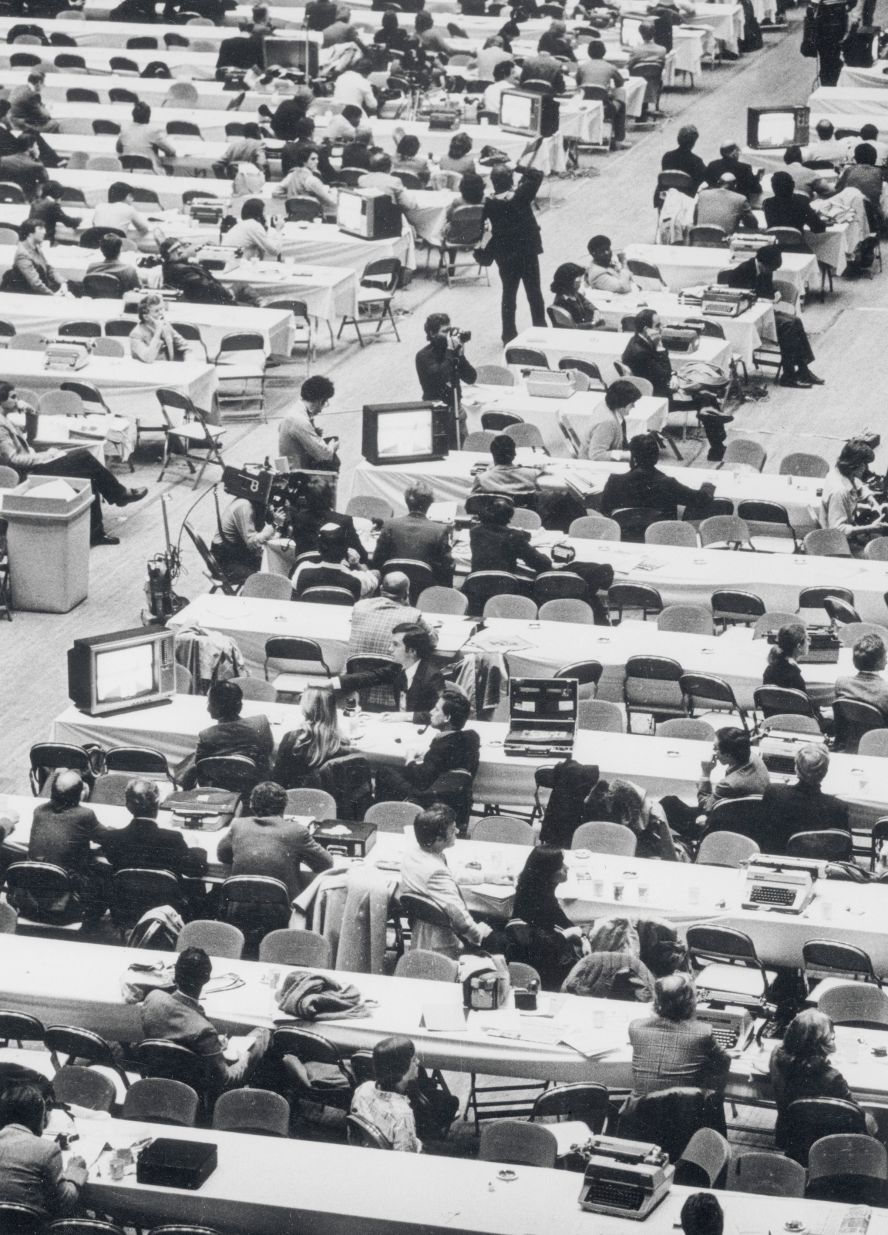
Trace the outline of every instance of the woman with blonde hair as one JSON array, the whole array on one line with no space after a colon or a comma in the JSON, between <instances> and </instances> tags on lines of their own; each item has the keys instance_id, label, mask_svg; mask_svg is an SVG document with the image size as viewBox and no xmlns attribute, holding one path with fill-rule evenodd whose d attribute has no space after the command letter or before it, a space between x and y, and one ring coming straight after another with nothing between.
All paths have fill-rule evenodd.
<instances>
[{"instance_id":1,"label":"woman with blonde hair","mask_svg":"<svg viewBox=\"0 0 888 1235\"><path fill-rule=\"evenodd\" d=\"M350 742L341 734L335 697L331 688L324 686L309 686L303 692L300 703L304 721L298 728L285 735L280 745L272 779L286 788L298 788L314 780L313 774L327 761L350 749Z\"/></svg>"}]
</instances>

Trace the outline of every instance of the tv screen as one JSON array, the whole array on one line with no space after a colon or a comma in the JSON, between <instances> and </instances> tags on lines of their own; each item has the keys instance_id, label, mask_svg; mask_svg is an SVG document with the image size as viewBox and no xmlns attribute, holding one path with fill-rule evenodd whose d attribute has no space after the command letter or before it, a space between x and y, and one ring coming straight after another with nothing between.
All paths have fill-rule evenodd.
<instances>
[{"instance_id":1,"label":"tv screen","mask_svg":"<svg viewBox=\"0 0 888 1235\"><path fill-rule=\"evenodd\" d=\"M155 689L155 644L144 643L116 649L97 650L95 656L95 701L98 705L150 695Z\"/></svg>"},{"instance_id":2,"label":"tv screen","mask_svg":"<svg viewBox=\"0 0 888 1235\"><path fill-rule=\"evenodd\" d=\"M369 462L380 465L432 460L446 457L449 449L456 447L455 422L452 408L436 403L416 401L405 403L366 405L363 410L362 439L362 454Z\"/></svg>"},{"instance_id":3,"label":"tv screen","mask_svg":"<svg viewBox=\"0 0 888 1235\"><path fill-rule=\"evenodd\" d=\"M623 46L629 48L635 48L640 46L642 42L640 28L643 22L650 19L638 17L625 16L621 18L620 35L620 41Z\"/></svg>"},{"instance_id":4,"label":"tv screen","mask_svg":"<svg viewBox=\"0 0 888 1235\"><path fill-rule=\"evenodd\" d=\"M433 430L432 407L426 406L403 411L380 412L377 418L377 450L381 460L407 455L412 456L433 454Z\"/></svg>"},{"instance_id":5,"label":"tv screen","mask_svg":"<svg viewBox=\"0 0 888 1235\"><path fill-rule=\"evenodd\" d=\"M341 230L355 234L364 235L367 229L366 216L367 202L360 194L341 190L338 197L337 210L337 225Z\"/></svg>"},{"instance_id":6,"label":"tv screen","mask_svg":"<svg viewBox=\"0 0 888 1235\"><path fill-rule=\"evenodd\" d=\"M161 628L144 627L77 639L67 653L69 697L76 706L91 715L100 715L133 707L140 707L167 702L175 695L175 637L173 632Z\"/></svg>"},{"instance_id":7,"label":"tv screen","mask_svg":"<svg viewBox=\"0 0 888 1235\"><path fill-rule=\"evenodd\" d=\"M539 122L540 96L514 91L504 91L501 97L499 124L505 130L532 136L537 134Z\"/></svg>"},{"instance_id":8,"label":"tv screen","mask_svg":"<svg viewBox=\"0 0 888 1235\"><path fill-rule=\"evenodd\" d=\"M756 149L773 149L796 145L802 146L807 145L809 138L809 125L810 113L808 107L748 108L747 141L750 147Z\"/></svg>"}]
</instances>

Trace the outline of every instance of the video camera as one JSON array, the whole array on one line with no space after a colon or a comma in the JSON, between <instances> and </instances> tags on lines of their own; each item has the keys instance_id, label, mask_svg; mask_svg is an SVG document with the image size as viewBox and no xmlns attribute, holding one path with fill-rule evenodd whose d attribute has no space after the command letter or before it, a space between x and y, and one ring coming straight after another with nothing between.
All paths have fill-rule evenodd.
<instances>
[{"instance_id":1,"label":"video camera","mask_svg":"<svg viewBox=\"0 0 888 1235\"><path fill-rule=\"evenodd\" d=\"M224 467L222 480L224 491L232 497L245 499L262 507L267 515L281 528L282 534L288 534L312 504L311 492L319 478L328 489L331 506L335 506L337 473L324 470L277 470L267 459L264 465L246 465L242 468ZM286 468L286 458L277 461L279 467Z\"/></svg>"}]
</instances>

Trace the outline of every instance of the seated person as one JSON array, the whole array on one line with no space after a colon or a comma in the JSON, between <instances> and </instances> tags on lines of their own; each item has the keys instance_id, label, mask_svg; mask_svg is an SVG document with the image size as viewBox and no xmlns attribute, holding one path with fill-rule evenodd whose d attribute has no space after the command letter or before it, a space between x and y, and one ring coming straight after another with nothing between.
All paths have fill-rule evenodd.
<instances>
[{"instance_id":1,"label":"seated person","mask_svg":"<svg viewBox=\"0 0 888 1235\"><path fill-rule=\"evenodd\" d=\"M142 284L137 267L133 264L120 260L123 238L114 232L108 232L101 236L99 243L99 250L102 256L88 265L85 272L86 275L109 275L114 277L120 285L120 294L141 290Z\"/></svg>"},{"instance_id":2,"label":"seated person","mask_svg":"<svg viewBox=\"0 0 888 1235\"><path fill-rule=\"evenodd\" d=\"M516 442L508 434L499 434L490 443L491 462L486 469L475 476L472 492L496 494L511 497L534 494L538 489L538 478L546 472L546 468L542 466L515 465L517 450Z\"/></svg>"},{"instance_id":3,"label":"seated person","mask_svg":"<svg viewBox=\"0 0 888 1235\"><path fill-rule=\"evenodd\" d=\"M173 361L185 359L189 351L188 345L170 324L167 318L164 298L157 293L150 293L142 298L138 307L138 324L129 336L130 350L133 358L145 363L152 363L157 360Z\"/></svg>"},{"instance_id":4,"label":"seated person","mask_svg":"<svg viewBox=\"0 0 888 1235\"><path fill-rule=\"evenodd\" d=\"M435 787L448 773L459 770L469 772L473 780L477 772L480 758L480 739L477 731L464 728L472 710L468 699L456 686L444 686L431 713L429 724L438 733L424 754L410 757L401 769L382 765L377 772L377 800L381 802L411 800L426 804L434 800Z\"/></svg>"},{"instance_id":5,"label":"seated person","mask_svg":"<svg viewBox=\"0 0 888 1235\"><path fill-rule=\"evenodd\" d=\"M881 170L876 166L877 161L875 148L867 142L861 142L854 148L854 163L847 166L839 177L837 184L838 192L847 187L857 188L868 201L868 214L872 226L877 229L880 224L882 216L881 207L881 198L883 182Z\"/></svg>"},{"instance_id":6,"label":"seated person","mask_svg":"<svg viewBox=\"0 0 888 1235\"><path fill-rule=\"evenodd\" d=\"M493 80L486 88L482 97L482 111L496 117L498 124L502 96L505 91L515 88L518 75L517 68L513 60L509 58L508 53L502 52L504 58L497 63L492 70Z\"/></svg>"},{"instance_id":7,"label":"seated person","mask_svg":"<svg viewBox=\"0 0 888 1235\"><path fill-rule=\"evenodd\" d=\"M610 415L605 419L594 423L584 444L581 456L594 461L629 461L630 457L627 427L627 417L641 396L636 385L624 379L618 379L610 384L605 393L605 403Z\"/></svg>"},{"instance_id":8,"label":"seated person","mask_svg":"<svg viewBox=\"0 0 888 1235\"><path fill-rule=\"evenodd\" d=\"M882 167L888 160L888 143L879 140L879 132L876 125L869 123L861 126L859 137L861 142L871 145L876 154L876 165ZM853 137L848 139L849 143L853 143L856 150L856 143ZM853 149L851 153L853 158Z\"/></svg>"},{"instance_id":9,"label":"seated person","mask_svg":"<svg viewBox=\"0 0 888 1235\"><path fill-rule=\"evenodd\" d=\"M875 458L874 450L867 442L860 439L852 439L844 444L835 464L825 479L820 500L820 520L823 527L841 530L851 542L859 542L869 538L871 530L885 527L883 515L875 523L869 522L863 525L858 520L859 514L869 509L871 492L866 482L866 477Z\"/></svg>"},{"instance_id":10,"label":"seated person","mask_svg":"<svg viewBox=\"0 0 888 1235\"><path fill-rule=\"evenodd\" d=\"M531 545L529 531L508 527L514 512L514 504L507 496L497 496L485 502L478 514L479 522L470 528L469 537L471 553L471 571L497 570L517 573L519 561L532 573L553 569L549 558Z\"/></svg>"},{"instance_id":11,"label":"seated person","mask_svg":"<svg viewBox=\"0 0 888 1235\"><path fill-rule=\"evenodd\" d=\"M454 566L451 550L451 529L446 525L429 519L427 513L434 499L432 491L425 482L419 481L408 486L404 493L407 515L385 521L379 533L372 560L373 568L382 571L389 560L404 558L423 562L433 571L435 584L452 587Z\"/></svg>"},{"instance_id":12,"label":"seated person","mask_svg":"<svg viewBox=\"0 0 888 1235\"><path fill-rule=\"evenodd\" d=\"M855 1099L843 1075L829 1063L829 1057L836 1049L834 1029L830 1018L815 1008L807 1008L794 1017L787 1028L782 1042L775 1047L771 1055L769 1071L777 1108L775 1136L777 1146L782 1149L786 1147L788 1130L788 1110L794 1101L809 1098L834 1098L854 1103ZM867 1125L872 1135L876 1134L875 1120L867 1113Z\"/></svg>"},{"instance_id":13,"label":"seated person","mask_svg":"<svg viewBox=\"0 0 888 1235\"><path fill-rule=\"evenodd\" d=\"M607 820L629 828L636 837L636 858L672 861L676 860L676 847L668 832L668 826L659 805L649 799L642 789L629 781L613 777L603 797L604 812Z\"/></svg>"},{"instance_id":14,"label":"seated person","mask_svg":"<svg viewBox=\"0 0 888 1235\"><path fill-rule=\"evenodd\" d=\"M682 394L681 404L697 408L697 418L706 435L709 445L708 460L720 461L724 455L726 435L725 426L732 418L721 413L715 396L702 390L695 392L682 388L680 380L673 370L670 358L662 340L662 329L658 313L651 308L644 308L635 314L635 330L622 354L622 362L634 376L646 379L652 383L654 396L669 399L670 411L676 404L676 395Z\"/></svg>"},{"instance_id":15,"label":"seated person","mask_svg":"<svg viewBox=\"0 0 888 1235\"><path fill-rule=\"evenodd\" d=\"M90 847L91 843L100 845L111 829L100 824L93 810L81 804L85 788L81 775L73 770L61 769L52 777L49 799L40 801L34 808L28 848L28 860L51 863L64 868L88 913L92 910L100 917L104 907L104 883L93 861Z\"/></svg>"},{"instance_id":16,"label":"seated person","mask_svg":"<svg viewBox=\"0 0 888 1235\"><path fill-rule=\"evenodd\" d=\"M678 130L676 148L665 153L661 160L661 171L682 171L691 178L691 184L688 190L682 190L694 195L706 178L706 166L703 161L693 150L699 137L699 132L695 125L685 125Z\"/></svg>"},{"instance_id":17,"label":"seated person","mask_svg":"<svg viewBox=\"0 0 888 1235\"><path fill-rule=\"evenodd\" d=\"M626 67L629 72L638 65L659 64L661 65L665 63L667 52L666 48L655 42L655 28L653 22L642 22L639 26L639 35L642 41L639 45L631 49L626 61Z\"/></svg>"},{"instance_id":18,"label":"seated person","mask_svg":"<svg viewBox=\"0 0 888 1235\"><path fill-rule=\"evenodd\" d=\"M787 174L792 178L796 192L811 196L815 184L820 178L820 173L816 170L805 166L802 161L802 149L797 145L793 145L786 148L783 156Z\"/></svg>"},{"instance_id":19,"label":"seated person","mask_svg":"<svg viewBox=\"0 0 888 1235\"><path fill-rule=\"evenodd\" d=\"M362 108L356 105L346 104L338 115L333 115L324 131L324 140L327 145L346 145L355 140L360 136L368 139L372 138L372 131L366 122L366 118ZM397 24L397 14L388 12L384 17L392 17Z\"/></svg>"},{"instance_id":20,"label":"seated person","mask_svg":"<svg viewBox=\"0 0 888 1235\"><path fill-rule=\"evenodd\" d=\"M357 560L366 565L368 561L368 554L358 535L352 516L333 510L334 486L332 481L320 476L308 476L300 487L287 508L283 534L289 537L291 547L296 558L306 553L317 552L320 528L330 524L339 526L345 539L347 554L353 551Z\"/></svg>"},{"instance_id":21,"label":"seated person","mask_svg":"<svg viewBox=\"0 0 888 1235\"><path fill-rule=\"evenodd\" d=\"M563 850L554 847L542 845L530 850L523 868L517 880L512 913L506 928L507 960L531 964L540 974L542 989L559 990L565 977L588 948L582 930L569 919L556 895L556 890L567 878Z\"/></svg>"},{"instance_id":22,"label":"seated person","mask_svg":"<svg viewBox=\"0 0 888 1235\"><path fill-rule=\"evenodd\" d=\"M46 1101L37 1085L22 1081L8 1081L0 1093L0 1201L30 1207L41 1217L52 1219L76 1214L80 1207L80 1195L88 1176L87 1164L81 1156L72 1154L65 1168L58 1142L45 1135L48 1119ZM10 1220L18 1230L25 1230L13 1215Z\"/></svg>"},{"instance_id":23,"label":"seated person","mask_svg":"<svg viewBox=\"0 0 888 1235\"><path fill-rule=\"evenodd\" d=\"M717 732L711 758L701 761L702 776L697 785L697 802L695 806L689 806L676 796L666 796L660 801L670 826L682 835L691 835L707 822L706 817L721 800L764 794L770 784L770 777L760 754L752 751L749 734L740 727L726 727ZM713 785L711 777L717 762L725 766L725 774Z\"/></svg>"},{"instance_id":24,"label":"seated person","mask_svg":"<svg viewBox=\"0 0 888 1235\"><path fill-rule=\"evenodd\" d=\"M549 29L542 34L538 42L537 51L543 53L547 53L557 58L575 62L576 59L570 39L567 33L567 27L565 22L557 19L551 21Z\"/></svg>"},{"instance_id":25,"label":"seated person","mask_svg":"<svg viewBox=\"0 0 888 1235\"><path fill-rule=\"evenodd\" d=\"M265 503L253 503L244 498L236 498L222 512L217 530L212 541L212 551L230 581L235 584L240 584L250 575L261 570L264 544L277 534L274 524L266 520L267 511Z\"/></svg>"},{"instance_id":26,"label":"seated person","mask_svg":"<svg viewBox=\"0 0 888 1235\"><path fill-rule=\"evenodd\" d=\"M124 126L119 134L116 145L117 151L121 156L137 155L149 158L155 172L163 170L163 166L158 156L162 155L172 159L176 153L175 148L162 130L150 127L151 117L151 108L147 103L140 101L132 106L132 123Z\"/></svg>"},{"instance_id":27,"label":"seated person","mask_svg":"<svg viewBox=\"0 0 888 1235\"><path fill-rule=\"evenodd\" d=\"M355 601L377 589L379 575L364 568L354 550L349 548L342 527L337 523L323 524L318 533L318 547L319 561L304 561L297 565L291 576L294 598L299 601L310 588L337 588L346 590Z\"/></svg>"},{"instance_id":28,"label":"seated person","mask_svg":"<svg viewBox=\"0 0 888 1235\"><path fill-rule=\"evenodd\" d=\"M45 226L41 220L26 220L19 225L19 241L15 248L12 268L4 274L0 289L22 294L55 295L66 291L66 285L51 265L42 247L45 236Z\"/></svg>"},{"instance_id":29,"label":"seated person","mask_svg":"<svg viewBox=\"0 0 888 1235\"><path fill-rule=\"evenodd\" d=\"M476 173L476 168L474 158L472 154L473 143L471 137L463 132L456 132L450 140L447 154L441 157L440 164L440 170L457 173L461 176L470 173Z\"/></svg>"},{"instance_id":30,"label":"seated person","mask_svg":"<svg viewBox=\"0 0 888 1235\"><path fill-rule=\"evenodd\" d=\"M753 291L757 297L775 300L775 316L777 320L777 338L783 365L783 372L779 380L781 385L804 388L825 383L811 371L809 366L814 357L804 326L792 306L780 304L780 295L774 287L773 274L782 264L781 250L776 244L762 247L749 259L718 273L718 283L737 288L743 288Z\"/></svg>"},{"instance_id":31,"label":"seated person","mask_svg":"<svg viewBox=\"0 0 888 1235\"><path fill-rule=\"evenodd\" d=\"M39 198L31 204L28 217L33 220L43 221L47 239L52 245L55 241L59 224L73 230L80 228L81 218L66 214L61 204L64 194L64 188L59 182L52 180L42 182Z\"/></svg>"},{"instance_id":32,"label":"seated person","mask_svg":"<svg viewBox=\"0 0 888 1235\"><path fill-rule=\"evenodd\" d=\"M374 33L373 42L377 47L382 46L392 55L401 55L408 49L410 38L408 31L399 25L398 14L394 11L387 11L382 14L380 29Z\"/></svg>"},{"instance_id":33,"label":"seated person","mask_svg":"<svg viewBox=\"0 0 888 1235\"><path fill-rule=\"evenodd\" d=\"M375 115L378 110L377 97L369 80L370 66L368 60L362 59L357 61L336 76L332 96L334 102L356 106L360 106L366 115Z\"/></svg>"},{"instance_id":34,"label":"seated person","mask_svg":"<svg viewBox=\"0 0 888 1235\"><path fill-rule=\"evenodd\" d=\"M421 612L410 604L409 593L410 581L407 575L398 571L390 571L381 577L379 595L359 600L352 609L347 652L347 657L358 655L390 655L393 629L398 625L413 624L429 629Z\"/></svg>"},{"instance_id":35,"label":"seated person","mask_svg":"<svg viewBox=\"0 0 888 1235\"><path fill-rule=\"evenodd\" d=\"M126 827L106 829L101 839L101 850L114 871L135 867L170 871L178 877L198 877L206 871L206 855L203 850L189 848L181 831L159 827L157 821L160 799L160 787L157 782L135 778L126 785L125 796L126 807L132 817Z\"/></svg>"},{"instance_id":36,"label":"seated person","mask_svg":"<svg viewBox=\"0 0 888 1235\"><path fill-rule=\"evenodd\" d=\"M533 88L552 95L560 95L566 93L567 88L560 61L547 53L539 53L534 56L525 56L520 77L520 84L533 83Z\"/></svg>"},{"instance_id":37,"label":"seated person","mask_svg":"<svg viewBox=\"0 0 888 1235\"><path fill-rule=\"evenodd\" d=\"M100 203L94 208L91 227L97 229L109 228L125 234L131 229L140 237L148 234L151 228L145 216L137 209L131 186L122 182L114 182L109 186L107 203Z\"/></svg>"},{"instance_id":38,"label":"seated person","mask_svg":"<svg viewBox=\"0 0 888 1235\"><path fill-rule=\"evenodd\" d=\"M262 714L242 718L243 696L240 686L233 679L214 682L207 694L208 713L215 724L199 732L194 760L195 764L206 758L230 755L240 755L250 758L256 766L258 780L268 779L274 741L268 719ZM177 768L177 778L182 787L191 787L184 782Z\"/></svg>"},{"instance_id":39,"label":"seated person","mask_svg":"<svg viewBox=\"0 0 888 1235\"><path fill-rule=\"evenodd\" d=\"M630 470L626 473L611 473L605 483L601 501L601 513L608 516L615 510L624 507L647 507L663 512L662 519L676 519L678 506L684 507L686 517L702 517L714 494L714 485L708 482L695 489L682 485L677 479L662 472L656 467L660 457L660 445L656 434L644 433L633 437L629 442Z\"/></svg>"},{"instance_id":40,"label":"seated person","mask_svg":"<svg viewBox=\"0 0 888 1235\"><path fill-rule=\"evenodd\" d=\"M741 161L741 151L736 142L728 142L720 146L720 158L709 163L706 169L706 179L711 184L717 184L726 173L733 177L736 191L748 199L757 196L761 190L761 180L763 169L756 173L750 164Z\"/></svg>"},{"instance_id":41,"label":"seated person","mask_svg":"<svg viewBox=\"0 0 888 1235\"><path fill-rule=\"evenodd\" d=\"M747 199L738 189L734 175L730 172L723 172L713 185L701 187L697 197L694 215L694 225L718 226L729 235L741 229L758 230L758 224Z\"/></svg>"},{"instance_id":42,"label":"seated person","mask_svg":"<svg viewBox=\"0 0 888 1235\"><path fill-rule=\"evenodd\" d=\"M230 830L218 845L218 860L230 868L230 876L257 875L278 879L285 884L291 899L300 892L301 862L317 873L332 868L333 860L327 850L314 840L305 824L297 820L284 818L287 807L287 792L280 784L269 781L257 784L250 793L249 808L250 814L233 820Z\"/></svg>"},{"instance_id":43,"label":"seated person","mask_svg":"<svg viewBox=\"0 0 888 1235\"><path fill-rule=\"evenodd\" d=\"M330 687L312 685L303 690L299 704L302 717L299 727L286 734L281 741L272 773L274 782L286 789L299 788L306 784L317 783L313 775L325 762L351 749L351 744L341 733L335 698Z\"/></svg>"},{"instance_id":44,"label":"seated person","mask_svg":"<svg viewBox=\"0 0 888 1235\"><path fill-rule=\"evenodd\" d=\"M632 1046L632 1091L630 1101L650 1093L677 1086L724 1090L730 1063L729 1055L715 1040L711 1025L695 1019L697 998L693 981L686 973L676 973L656 981L654 989L654 1016L631 1022L628 1035Z\"/></svg>"},{"instance_id":45,"label":"seated person","mask_svg":"<svg viewBox=\"0 0 888 1235\"><path fill-rule=\"evenodd\" d=\"M506 41L501 34L495 34L485 39L481 50L477 53L475 63L477 80L486 83L494 83L501 79L497 77L497 70L502 63L510 63L514 66L510 51L506 49ZM495 110L498 114L499 103L497 98L496 108L487 110ZM486 100L483 107L487 109Z\"/></svg>"},{"instance_id":46,"label":"seated person","mask_svg":"<svg viewBox=\"0 0 888 1235\"><path fill-rule=\"evenodd\" d=\"M364 189L377 189L391 196L406 214L417 202L413 192L404 188L403 183L391 174L393 165L391 157L384 152L370 153L368 171L359 178L358 187Z\"/></svg>"},{"instance_id":47,"label":"seated person","mask_svg":"<svg viewBox=\"0 0 888 1235\"><path fill-rule=\"evenodd\" d=\"M241 285L236 295L223 284L203 265L192 257L188 246L183 241L173 238L167 238L158 245L163 264L163 281L165 287L181 292L182 298L185 302L225 305L231 305L240 302L255 306L258 302L255 292L248 285Z\"/></svg>"},{"instance_id":48,"label":"seated person","mask_svg":"<svg viewBox=\"0 0 888 1235\"><path fill-rule=\"evenodd\" d=\"M264 202L256 197L247 199L242 205L240 220L224 236L225 243L235 246L243 250L243 255L246 260L279 260L281 253L281 239L275 228L269 228L266 219Z\"/></svg>"},{"instance_id":49,"label":"seated person","mask_svg":"<svg viewBox=\"0 0 888 1235\"><path fill-rule=\"evenodd\" d=\"M412 925L411 948L432 950L457 959L462 949L463 941L479 948L491 932L489 925L475 921L467 909L460 890L444 856L444 851L455 844L457 832L456 816L448 806L434 805L420 812L414 822L413 829L417 844L406 849L401 862L400 894L412 894L427 898L446 914L450 927L437 926L418 920Z\"/></svg>"},{"instance_id":50,"label":"seated person","mask_svg":"<svg viewBox=\"0 0 888 1235\"><path fill-rule=\"evenodd\" d=\"M292 198L298 196L312 196L328 211L335 211L338 199L336 191L327 187L319 175L319 155L317 150L309 145L292 154L292 168L276 188L276 195L286 198Z\"/></svg>"},{"instance_id":51,"label":"seated person","mask_svg":"<svg viewBox=\"0 0 888 1235\"><path fill-rule=\"evenodd\" d=\"M388 652L395 664L376 669L344 674L332 679L334 689L347 693L373 686L390 686L395 712L411 712L413 724L428 724L444 685L444 680L433 659L437 644L435 636L423 625L403 621L394 626Z\"/></svg>"},{"instance_id":52,"label":"seated person","mask_svg":"<svg viewBox=\"0 0 888 1235\"><path fill-rule=\"evenodd\" d=\"M608 97L603 100L604 118L612 124L611 148L619 148L625 144L626 122L626 109L623 77L616 67L606 59L606 46L600 38L592 38L587 45L587 60L579 65L576 76L577 84L582 90L588 87L600 87L608 91Z\"/></svg>"},{"instance_id":53,"label":"seated person","mask_svg":"<svg viewBox=\"0 0 888 1235\"><path fill-rule=\"evenodd\" d=\"M373 1046L373 1070L375 1079L367 1081L358 1086L352 1098L351 1113L368 1122L387 1144L388 1148L395 1151L415 1153L422 1152L422 1144L417 1136L414 1113L406 1091L419 1074L419 1065L414 1045L408 1037L390 1036L380 1040Z\"/></svg>"},{"instance_id":54,"label":"seated person","mask_svg":"<svg viewBox=\"0 0 888 1235\"><path fill-rule=\"evenodd\" d=\"M456 53L457 49L444 32L435 25L433 14L424 11L417 12L414 22L414 30L422 49L428 53L437 54L447 58Z\"/></svg>"},{"instance_id":55,"label":"seated person","mask_svg":"<svg viewBox=\"0 0 888 1235\"><path fill-rule=\"evenodd\" d=\"M764 794L762 815L765 821L765 833L759 844L763 852L784 855L789 838L797 833L830 829L849 831L848 806L833 796L822 792L822 783L829 770L829 756L824 746L811 744L802 746L796 751L795 762L797 781L792 785L769 785Z\"/></svg>"},{"instance_id":56,"label":"seated person","mask_svg":"<svg viewBox=\"0 0 888 1235\"><path fill-rule=\"evenodd\" d=\"M253 122L244 124L242 134L232 137L220 161L226 169L236 169L238 164L247 163L256 166L263 174L267 174L268 163L265 145L259 125Z\"/></svg>"},{"instance_id":57,"label":"seated person","mask_svg":"<svg viewBox=\"0 0 888 1235\"><path fill-rule=\"evenodd\" d=\"M396 142L396 155L392 168L393 175L404 173L417 177L423 186L427 186L431 175L431 170L427 159L421 155L419 138L414 134L403 134Z\"/></svg>"},{"instance_id":58,"label":"seated person","mask_svg":"<svg viewBox=\"0 0 888 1235\"><path fill-rule=\"evenodd\" d=\"M485 191L484 179L476 173L466 173L461 177L458 189L458 196L447 206L446 217L449 222L454 212L458 209L465 206L483 206Z\"/></svg>"},{"instance_id":59,"label":"seated person","mask_svg":"<svg viewBox=\"0 0 888 1235\"><path fill-rule=\"evenodd\" d=\"M212 973L212 962L202 948L190 947L179 953L175 962L175 986L172 992L158 989L150 990L139 1009L144 1039L165 1039L183 1046L205 1060L205 1092L212 1095L244 1084L261 1059L267 1048L269 1037L268 1030L256 1029L243 1041L239 1050L235 1051L207 1017L199 998ZM229 1062L231 1054L237 1056Z\"/></svg>"},{"instance_id":60,"label":"seated person","mask_svg":"<svg viewBox=\"0 0 888 1235\"><path fill-rule=\"evenodd\" d=\"M597 314L595 308L583 297L582 286L585 274L584 268L570 261L561 265L556 269L551 286L554 297L553 305L569 315L573 328L584 329L594 329L597 323Z\"/></svg>"},{"instance_id":61,"label":"seated person","mask_svg":"<svg viewBox=\"0 0 888 1235\"><path fill-rule=\"evenodd\" d=\"M628 294L638 289L633 277L619 256L613 253L610 238L604 235L596 235L589 240L587 247L591 260L585 276L587 286L594 291L610 294Z\"/></svg>"},{"instance_id":62,"label":"seated person","mask_svg":"<svg viewBox=\"0 0 888 1235\"><path fill-rule=\"evenodd\" d=\"M879 710L888 724L888 684L882 675L886 665L886 648L882 637L875 633L866 633L859 637L853 645L853 662L856 674L837 678L835 685L836 699L850 699L869 704Z\"/></svg>"},{"instance_id":63,"label":"seated person","mask_svg":"<svg viewBox=\"0 0 888 1235\"><path fill-rule=\"evenodd\" d=\"M648 1002L653 998L654 978L640 957L640 941L637 929L628 918L597 920L585 943L585 953L573 966L561 985L562 992L588 997Z\"/></svg>"},{"instance_id":64,"label":"seated person","mask_svg":"<svg viewBox=\"0 0 888 1235\"><path fill-rule=\"evenodd\" d=\"M807 650L808 642L807 629L800 623L792 623L778 628L777 641L770 649L766 666L763 675L763 685L772 686L801 691L808 696L808 689L796 658ZM823 728L824 722L816 705L812 703Z\"/></svg>"},{"instance_id":65,"label":"seated person","mask_svg":"<svg viewBox=\"0 0 888 1235\"><path fill-rule=\"evenodd\" d=\"M762 204L767 227L789 227L797 229L804 235L805 230L815 234L824 233L827 225L823 217L812 208L809 196L798 191L793 176L788 172L774 172L771 178L772 197L765 199ZM788 247L783 245L784 251Z\"/></svg>"}]
</instances>

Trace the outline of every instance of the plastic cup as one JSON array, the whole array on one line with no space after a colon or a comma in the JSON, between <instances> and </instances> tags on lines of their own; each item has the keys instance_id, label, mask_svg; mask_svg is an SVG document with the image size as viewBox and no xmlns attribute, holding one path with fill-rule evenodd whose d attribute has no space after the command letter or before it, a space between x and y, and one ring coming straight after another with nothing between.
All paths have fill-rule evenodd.
<instances>
[{"instance_id":1,"label":"plastic cup","mask_svg":"<svg viewBox=\"0 0 888 1235\"><path fill-rule=\"evenodd\" d=\"M648 902L649 896L649 886L643 882L638 885L638 899L639 903L644 904Z\"/></svg>"},{"instance_id":2,"label":"plastic cup","mask_svg":"<svg viewBox=\"0 0 888 1235\"><path fill-rule=\"evenodd\" d=\"M624 883L620 882L615 882L613 886L613 898L615 902L620 902L623 900L625 887Z\"/></svg>"},{"instance_id":3,"label":"plastic cup","mask_svg":"<svg viewBox=\"0 0 888 1235\"><path fill-rule=\"evenodd\" d=\"M592 891L594 896L599 899L604 898L604 881L601 879L596 879L593 883Z\"/></svg>"}]
</instances>

